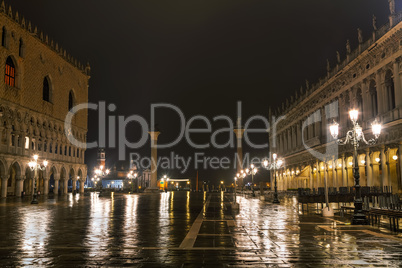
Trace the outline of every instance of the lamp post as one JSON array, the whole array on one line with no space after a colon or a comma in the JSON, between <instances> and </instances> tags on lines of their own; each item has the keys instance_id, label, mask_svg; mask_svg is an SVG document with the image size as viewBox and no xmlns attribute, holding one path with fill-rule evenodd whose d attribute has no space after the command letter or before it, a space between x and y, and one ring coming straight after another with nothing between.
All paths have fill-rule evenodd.
<instances>
[{"instance_id":1,"label":"lamp post","mask_svg":"<svg viewBox=\"0 0 402 268\"><path fill-rule=\"evenodd\" d=\"M355 225L359 225L368 224L368 221L362 209L363 204L361 195L360 180L357 149L359 146L359 142L363 142L368 145L374 145L377 141L381 133L381 129L382 127L376 119L372 124L372 130L374 138L367 141L364 136L363 129L357 122L359 112L355 109L348 112L353 125L353 129L346 132L345 140L338 139L339 129L339 124L335 120L331 126L330 124L330 132L333 138L336 139L337 143L341 145L345 145L349 143L353 145L354 150L353 163L353 174L355 181L355 198L354 203L355 207L352 222Z\"/></svg>"},{"instance_id":2,"label":"lamp post","mask_svg":"<svg viewBox=\"0 0 402 268\"><path fill-rule=\"evenodd\" d=\"M131 185L131 191L133 194L134 190L134 186L133 179L137 177L138 175L137 173L132 170L128 173L127 177L132 180L131 181L130 183ZM137 187L137 193L138 191L138 185Z\"/></svg>"},{"instance_id":3,"label":"lamp post","mask_svg":"<svg viewBox=\"0 0 402 268\"><path fill-rule=\"evenodd\" d=\"M95 168L95 177L97 177L98 178L97 182L98 180L99 182L99 178L103 177L107 176L110 172L109 168L104 170L104 166L102 165L100 165L99 168Z\"/></svg>"},{"instance_id":4,"label":"lamp post","mask_svg":"<svg viewBox=\"0 0 402 268\"><path fill-rule=\"evenodd\" d=\"M258 172L258 169L253 165L255 164L251 164L250 167L245 170L245 174L249 175L250 173L252 177L252 184L251 188L252 192L252 196L255 197L254 186L253 176Z\"/></svg>"},{"instance_id":5,"label":"lamp post","mask_svg":"<svg viewBox=\"0 0 402 268\"><path fill-rule=\"evenodd\" d=\"M276 153L275 153L272 155L273 161L270 165L267 159L263 163L265 168L274 170L274 198L273 203L275 204L279 204L277 189L277 181L276 170L282 166L284 161L278 158Z\"/></svg>"},{"instance_id":6,"label":"lamp post","mask_svg":"<svg viewBox=\"0 0 402 268\"><path fill-rule=\"evenodd\" d=\"M45 170L47 165L48 165L48 161L44 160L42 164L43 165L38 164L38 155L34 155L33 158L34 160L29 162L28 165L33 172L34 170L34 188L33 199L31 202L31 204L38 204L37 193L37 176L38 170L44 171Z\"/></svg>"}]
</instances>

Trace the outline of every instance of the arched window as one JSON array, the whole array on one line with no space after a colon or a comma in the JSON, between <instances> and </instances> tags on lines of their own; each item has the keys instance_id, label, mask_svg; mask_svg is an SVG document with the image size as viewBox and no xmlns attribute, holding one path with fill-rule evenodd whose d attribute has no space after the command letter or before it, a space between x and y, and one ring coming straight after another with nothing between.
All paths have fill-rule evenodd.
<instances>
[{"instance_id":1,"label":"arched window","mask_svg":"<svg viewBox=\"0 0 402 268\"><path fill-rule=\"evenodd\" d=\"M388 110L392 110L395 109L395 89L393 75L391 71L389 70L388 70L385 77L385 82L387 98Z\"/></svg>"},{"instance_id":2,"label":"arched window","mask_svg":"<svg viewBox=\"0 0 402 268\"><path fill-rule=\"evenodd\" d=\"M7 36L7 32L5 27L3 27L2 30L2 46L5 47L6 47L7 43L6 40Z\"/></svg>"},{"instance_id":3,"label":"arched window","mask_svg":"<svg viewBox=\"0 0 402 268\"><path fill-rule=\"evenodd\" d=\"M375 80L371 80L370 82L369 89L370 95L371 113L372 113L371 115L372 117L376 117L378 114L378 98L376 84Z\"/></svg>"},{"instance_id":4,"label":"arched window","mask_svg":"<svg viewBox=\"0 0 402 268\"><path fill-rule=\"evenodd\" d=\"M68 108L69 112L74 106L74 95L72 90L70 90L69 95Z\"/></svg>"},{"instance_id":5,"label":"arched window","mask_svg":"<svg viewBox=\"0 0 402 268\"><path fill-rule=\"evenodd\" d=\"M48 77L45 77L43 81L43 99L44 101L51 102L51 93L49 79Z\"/></svg>"},{"instance_id":6,"label":"arched window","mask_svg":"<svg viewBox=\"0 0 402 268\"><path fill-rule=\"evenodd\" d=\"M5 84L6 84L10 86L15 87L15 75L16 77L15 70L15 66L13 60L12 61L11 57L8 57L6 61L5 72Z\"/></svg>"}]
</instances>

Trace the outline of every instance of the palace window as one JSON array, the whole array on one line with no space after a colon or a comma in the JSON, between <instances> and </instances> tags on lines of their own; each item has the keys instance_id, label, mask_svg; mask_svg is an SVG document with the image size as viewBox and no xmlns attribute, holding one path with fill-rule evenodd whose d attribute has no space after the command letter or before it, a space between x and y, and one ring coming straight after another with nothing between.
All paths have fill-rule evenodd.
<instances>
[{"instance_id":1,"label":"palace window","mask_svg":"<svg viewBox=\"0 0 402 268\"><path fill-rule=\"evenodd\" d=\"M2 30L2 46L5 47L7 46L7 39L6 41L7 37L7 32L5 27L3 27Z\"/></svg>"},{"instance_id":2,"label":"palace window","mask_svg":"<svg viewBox=\"0 0 402 268\"><path fill-rule=\"evenodd\" d=\"M26 136L25 139L25 149L27 149L28 151L30 142L29 140L29 137Z\"/></svg>"},{"instance_id":3,"label":"palace window","mask_svg":"<svg viewBox=\"0 0 402 268\"><path fill-rule=\"evenodd\" d=\"M70 90L69 95L68 108L69 112L74 106L74 95L72 90Z\"/></svg>"},{"instance_id":4,"label":"palace window","mask_svg":"<svg viewBox=\"0 0 402 268\"><path fill-rule=\"evenodd\" d=\"M395 89L393 75L391 71L388 71L386 74L385 78L385 82L387 98L388 110L391 110L395 109L396 105L395 104Z\"/></svg>"},{"instance_id":5,"label":"palace window","mask_svg":"<svg viewBox=\"0 0 402 268\"><path fill-rule=\"evenodd\" d=\"M362 119L364 119L364 112L363 101L362 92L360 88L357 91L357 108L359 111Z\"/></svg>"},{"instance_id":6,"label":"palace window","mask_svg":"<svg viewBox=\"0 0 402 268\"><path fill-rule=\"evenodd\" d=\"M10 58L12 57L8 57L6 61L5 72L5 84L9 85L10 86L15 87L15 66L13 60Z\"/></svg>"},{"instance_id":7,"label":"palace window","mask_svg":"<svg viewBox=\"0 0 402 268\"><path fill-rule=\"evenodd\" d=\"M373 80L371 80L369 88L370 95L371 111L371 115L372 117L376 117L378 114L378 96L376 86L376 82Z\"/></svg>"},{"instance_id":8,"label":"palace window","mask_svg":"<svg viewBox=\"0 0 402 268\"><path fill-rule=\"evenodd\" d=\"M51 93L49 79L48 77L45 77L43 81L43 99L44 101L51 102Z\"/></svg>"}]
</instances>

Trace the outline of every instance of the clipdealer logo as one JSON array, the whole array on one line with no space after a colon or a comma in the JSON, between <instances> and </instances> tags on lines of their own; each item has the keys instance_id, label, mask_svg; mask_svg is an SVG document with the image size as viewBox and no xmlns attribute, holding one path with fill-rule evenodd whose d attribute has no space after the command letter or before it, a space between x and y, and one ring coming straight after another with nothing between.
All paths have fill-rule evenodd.
<instances>
[{"instance_id":1,"label":"clipdealer logo","mask_svg":"<svg viewBox=\"0 0 402 268\"><path fill-rule=\"evenodd\" d=\"M164 144L159 142L156 148L161 149L173 148L184 139L195 151L194 156L187 159L179 155L156 159L154 164L163 168L176 168L185 173L193 159L195 167L213 168L231 168L231 163L238 163L238 154L233 155L236 161L232 161L227 157L208 157L196 151L212 147L216 149L236 148L234 129L244 129L243 140L250 147L254 149L269 149L267 136L267 143L257 144L250 139L249 133L268 133L271 137L271 148L277 148L277 129L279 122L286 120L286 115L271 118L271 122L265 117L261 115L255 115L248 118L243 126L241 121L242 109L241 101L237 103L237 119L236 123L228 115L218 115L210 119L203 115L195 115L187 120L180 108L172 104L165 103L151 104L151 120L150 124L141 116L136 114L128 116L120 115L108 115L108 112L115 112L117 107L113 104L106 105L106 102L102 101L97 104L91 103L79 104L72 108L66 117L64 126L66 137L72 145L81 148L117 148L119 160L125 160L127 149L138 149L144 146L150 137L149 132L153 130L149 127L155 125L156 119L156 111L164 111L169 110L175 112L180 122L180 133L174 140ZM98 112L99 127L97 141L83 142L76 139L73 134L72 120L77 113L82 110L93 110ZM304 135L304 130L312 125L322 121L321 108L302 121L301 132L301 138L304 148L317 158L323 161L338 154L338 146L327 136L326 151L322 153L313 149ZM150 157L140 155L135 153L130 153L130 163L142 168L149 168L152 160ZM141 130L141 137L135 142L129 141L126 136L126 129L129 124L137 124ZM338 102L336 101L325 106L325 124L331 119L338 116ZM198 144L192 140L192 134L210 134L210 142L202 144ZM216 135L227 133L230 138L223 143L218 143ZM219 121L224 122L228 126L211 131L213 124ZM264 128L250 128L251 123L257 121L263 122ZM205 128L193 128L192 125L196 122L205 124ZM261 163L262 159L254 159L253 164ZM244 160L251 161L248 155ZM106 142L106 132L109 136Z\"/></svg>"}]
</instances>

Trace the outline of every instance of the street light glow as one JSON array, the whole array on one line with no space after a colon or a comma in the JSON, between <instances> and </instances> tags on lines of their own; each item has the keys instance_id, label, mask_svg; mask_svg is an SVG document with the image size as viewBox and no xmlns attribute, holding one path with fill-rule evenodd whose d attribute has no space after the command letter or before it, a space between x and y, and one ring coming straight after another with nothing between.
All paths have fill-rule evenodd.
<instances>
[{"instance_id":1,"label":"street light glow","mask_svg":"<svg viewBox=\"0 0 402 268\"><path fill-rule=\"evenodd\" d=\"M358 110L356 109L352 109L354 110L350 110L349 113L349 114L351 121L355 123L357 121L358 117Z\"/></svg>"},{"instance_id":2,"label":"street light glow","mask_svg":"<svg viewBox=\"0 0 402 268\"><path fill-rule=\"evenodd\" d=\"M337 122L333 121L333 124L330 125L330 132L334 139L337 139L339 132L339 124Z\"/></svg>"},{"instance_id":3,"label":"street light glow","mask_svg":"<svg viewBox=\"0 0 402 268\"><path fill-rule=\"evenodd\" d=\"M373 136L374 134L377 139L378 137L381 133L382 127L380 123L376 120L372 123L372 128Z\"/></svg>"}]
</instances>

